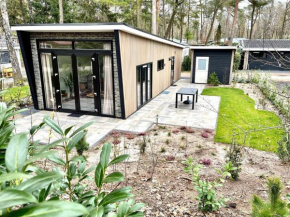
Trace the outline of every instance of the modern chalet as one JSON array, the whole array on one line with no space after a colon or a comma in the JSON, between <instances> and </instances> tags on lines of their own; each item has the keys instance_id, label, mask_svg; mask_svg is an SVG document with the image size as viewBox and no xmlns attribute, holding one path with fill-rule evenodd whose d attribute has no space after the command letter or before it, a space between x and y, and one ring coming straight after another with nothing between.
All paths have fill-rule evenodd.
<instances>
[{"instance_id":1,"label":"modern chalet","mask_svg":"<svg viewBox=\"0 0 290 217\"><path fill-rule=\"evenodd\" d=\"M251 40L244 40L240 41L240 46L243 51L241 67L239 68L246 70L265 70L290 71L290 39L253 39Z\"/></svg>"},{"instance_id":2,"label":"modern chalet","mask_svg":"<svg viewBox=\"0 0 290 217\"><path fill-rule=\"evenodd\" d=\"M59 111L83 113L126 119L149 101L175 82L180 79L183 45L170 41L134 28L122 23L97 23L95 24L51 24L19 25L11 28L17 32L20 45L35 108L49 110L55 109Z\"/></svg>"},{"instance_id":3,"label":"modern chalet","mask_svg":"<svg viewBox=\"0 0 290 217\"><path fill-rule=\"evenodd\" d=\"M209 77L211 73L216 72L217 75L220 82L224 84L230 84L232 79L231 79L233 68L233 64L236 47L234 46L191 46L190 48L192 52L191 65L191 79L190 77L192 83L207 83Z\"/></svg>"}]
</instances>

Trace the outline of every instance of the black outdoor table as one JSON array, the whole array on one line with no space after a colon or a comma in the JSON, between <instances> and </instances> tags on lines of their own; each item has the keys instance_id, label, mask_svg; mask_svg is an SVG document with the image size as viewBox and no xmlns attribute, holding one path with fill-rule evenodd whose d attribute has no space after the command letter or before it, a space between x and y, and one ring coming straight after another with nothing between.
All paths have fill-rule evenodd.
<instances>
[{"instance_id":1,"label":"black outdoor table","mask_svg":"<svg viewBox=\"0 0 290 217\"><path fill-rule=\"evenodd\" d=\"M177 109L178 103L178 96L180 93L181 97L181 102L183 99L183 95L192 95L193 97L192 106L192 110L194 110L194 106L195 94L196 96L196 103L198 100L198 89L196 88L180 88L176 93L176 103L175 105Z\"/></svg>"}]
</instances>

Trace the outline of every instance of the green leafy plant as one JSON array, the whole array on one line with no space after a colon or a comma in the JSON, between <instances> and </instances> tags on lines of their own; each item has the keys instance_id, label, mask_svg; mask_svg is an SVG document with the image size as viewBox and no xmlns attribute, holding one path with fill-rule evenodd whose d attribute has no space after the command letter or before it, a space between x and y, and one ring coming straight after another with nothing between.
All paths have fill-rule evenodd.
<instances>
[{"instance_id":1,"label":"green leafy plant","mask_svg":"<svg viewBox=\"0 0 290 217\"><path fill-rule=\"evenodd\" d=\"M224 182L224 178L229 177L230 177L230 175L228 171L229 165L226 167L224 167L228 169L221 173L221 177L213 182L207 180L203 180L199 175L201 166L203 165L198 164L194 164L192 155L187 160L182 163L187 166L185 168L184 166L184 171L189 174L191 175L191 179L195 190L197 191L198 195L196 198L197 199L199 203L198 208L203 212L213 212L218 211L221 207L225 207L227 199L223 198L222 196L218 196L216 192L216 188L224 186L221 184Z\"/></svg>"},{"instance_id":2,"label":"green leafy plant","mask_svg":"<svg viewBox=\"0 0 290 217\"><path fill-rule=\"evenodd\" d=\"M289 211L287 208L287 203L281 199L282 184L279 178L268 178L267 184L268 188L268 195L269 201L267 202L263 201L261 198L256 195L253 196L252 205L252 217L265 217L278 216L285 217L290 215Z\"/></svg>"},{"instance_id":3,"label":"green leafy plant","mask_svg":"<svg viewBox=\"0 0 290 217\"><path fill-rule=\"evenodd\" d=\"M76 145L76 149L78 154L81 156L83 155L83 152L89 150L89 144L86 140L86 138L87 130L84 130L85 134L86 133L80 140Z\"/></svg>"},{"instance_id":4,"label":"green leafy plant","mask_svg":"<svg viewBox=\"0 0 290 217\"><path fill-rule=\"evenodd\" d=\"M210 74L207 82L208 82L209 85L214 86L219 86L220 82L216 73L217 72L214 72Z\"/></svg>"},{"instance_id":5,"label":"green leafy plant","mask_svg":"<svg viewBox=\"0 0 290 217\"><path fill-rule=\"evenodd\" d=\"M237 71L239 68L241 60L241 53L238 51L237 51L234 56L234 68L233 66L234 71Z\"/></svg>"},{"instance_id":6,"label":"green leafy plant","mask_svg":"<svg viewBox=\"0 0 290 217\"><path fill-rule=\"evenodd\" d=\"M191 69L191 58L189 56L185 56L182 63L182 71L190 71Z\"/></svg>"},{"instance_id":7,"label":"green leafy plant","mask_svg":"<svg viewBox=\"0 0 290 217\"><path fill-rule=\"evenodd\" d=\"M241 173L242 167L241 169L243 157L242 150L243 147L239 145L233 140L233 141L225 157L227 163L230 163L234 166L232 167L236 167L236 169L230 171L231 177L235 180L237 180L239 176L240 171Z\"/></svg>"},{"instance_id":8,"label":"green leafy plant","mask_svg":"<svg viewBox=\"0 0 290 217\"><path fill-rule=\"evenodd\" d=\"M70 74L66 77L63 77L63 80L65 84L69 89L70 93L70 98L73 98L73 88L74 86L73 77L72 73L68 73Z\"/></svg>"},{"instance_id":9,"label":"green leafy plant","mask_svg":"<svg viewBox=\"0 0 290 217\"><path fill-rule=\"evenodd\" d=\"M290 145L289 134L286 134L281 140L276 143L278 144L277 153L278 157L280 158L282 162L290 162Z\"/></svg>"}]
</instances>

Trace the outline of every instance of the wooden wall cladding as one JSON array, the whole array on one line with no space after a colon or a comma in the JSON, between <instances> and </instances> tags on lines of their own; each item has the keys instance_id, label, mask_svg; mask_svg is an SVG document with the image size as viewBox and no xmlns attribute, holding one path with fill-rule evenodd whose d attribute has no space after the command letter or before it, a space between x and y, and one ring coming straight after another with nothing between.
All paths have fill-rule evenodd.
<instances>
[{"instance_id":1,"label":"wooden wall cladding","mask_svg":"<svg viewBox=\"0 0 290 217\"><path fill-rule=\"evenodd\" d=\"M174 69L175 73L174 78L175 81L179 80L181 76L181 72L182 54L183 49L181 48L169 45L155 41L137 36L124 32L120 31L120 46L121 56L122 72L124 93L125 109L125 114L126 118L137 110L137 101L136 78L136 66L152 62L153 71L152 74L153 79L152 80L152 98L156 97L160 93L171 85L171 63L168 59L172 56L176 57L175 58L175 64ZM157 60L164 59L165 66L163 70L157 71Z\"/></svg>"}]
</instances>

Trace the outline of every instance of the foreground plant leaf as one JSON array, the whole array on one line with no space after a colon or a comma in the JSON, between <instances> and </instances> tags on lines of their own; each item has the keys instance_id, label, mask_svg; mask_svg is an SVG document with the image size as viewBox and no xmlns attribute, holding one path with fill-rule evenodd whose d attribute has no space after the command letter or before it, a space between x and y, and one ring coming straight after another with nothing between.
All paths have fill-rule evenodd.
<instances>
[{"instance_id":1,"label":"foreground plant leaf","mask_svg":"<svg viewBox=\"0 0 290 217\"><path fill-rule=\"evenodd\" d=\"M5 174L1 174L0 177L0 183L2 183L8 181L14 180L16 179L29 178L30 176L26 174L22 173L3 173Z\"/></svg>"},{"instance_id":2,"label":"foreground plant leaf","mask_svg":"<svg viewBox=\"0 0 290 217\"><path fill-rule=\"evenodd\" d=\"M50 201L41 203L32 206L28 206L24 208L14 211L3 216L6 217L34 217L38 216L45 217L72 217L81 216L89 213L88 212L87 210L83 205L71 202L65 201Z\"/></svg>"},{"instance_id":3,"label":"foreground plant leaf","mask_svg":"<svg viewBox=\"0 0 290 217\"><path fill-rule=\"evenodd\" d=\"M31 194L27 192L14 189L7 189L5 190L0 192L0 209L2 209L12 207L16 205L18 205L30 203L38 203L37 199Z\"/></svg>"},{"instance_id":4,"label":"foreground plant leaf","mask_svg":"<svg viewBox=\"0 0 290 217\"><path fill-rule=\"evenodd\" d=\"M12 137L7 147L5 157L5 163L8 170L8 171L13 172L20 172L22 169L24 165L24 163L27 157L27 152L28 152L27 148L29 144L28 145L28 141L26 133L21 133Z\"/></svg>"}]
</instances>

